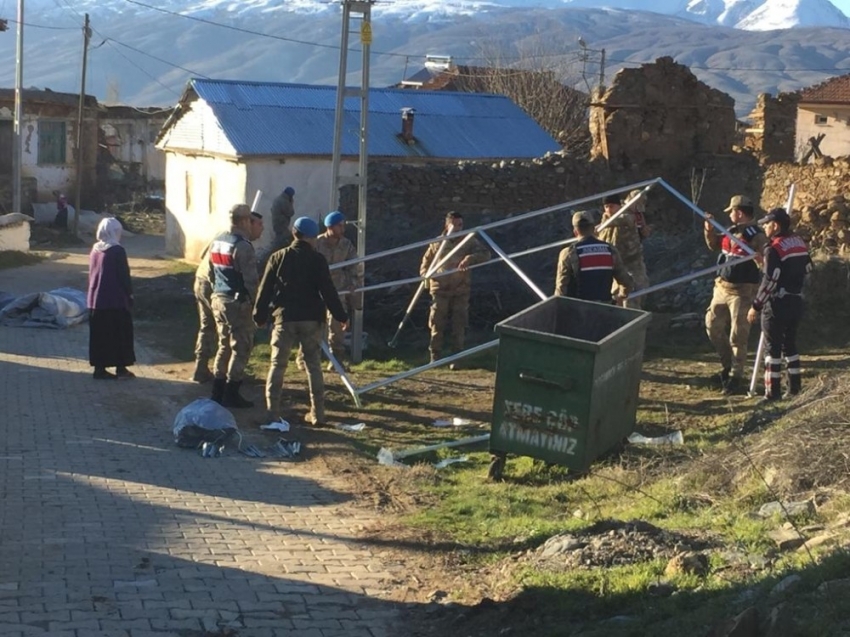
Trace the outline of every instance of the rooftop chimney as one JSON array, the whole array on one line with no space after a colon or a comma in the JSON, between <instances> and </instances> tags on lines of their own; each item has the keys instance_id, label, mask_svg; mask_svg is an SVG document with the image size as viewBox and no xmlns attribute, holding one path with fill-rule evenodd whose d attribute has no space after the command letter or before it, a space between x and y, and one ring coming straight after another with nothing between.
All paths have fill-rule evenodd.
<instances>
[{"instance_id":1,"label":"rooftop chimney","mask_svg":"<svg viewBox=\"0 0 850 637\"><path fill-rule=\"evenodd\" d=\"M402 127L400 135L403 141L409 144L415 143L414 130L414 123L415 109L409 107L401 108L402 118Z\"/></svg>"}]
</instances>

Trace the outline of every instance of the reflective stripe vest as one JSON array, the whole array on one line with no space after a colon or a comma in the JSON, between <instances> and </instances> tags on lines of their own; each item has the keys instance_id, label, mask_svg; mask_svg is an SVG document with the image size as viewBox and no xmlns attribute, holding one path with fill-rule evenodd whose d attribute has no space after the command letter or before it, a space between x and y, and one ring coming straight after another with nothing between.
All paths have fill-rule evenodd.
<instances>
[{"instance_id":1,"label":"reflective stripe vest","mask_svg":"<svg viewBox=\"0 0 850 637\"><path fill-rule=\"evenodd\" d=\"M210 245L209 256L212 266L214 277L212 288L212 294L236 298L238 294L247 300L248 294L244 284L242 273L235 268L234 259L234 252L238 243L248 240L232 232L226 232L217 236Z\"/></svg>"},{"instance_id":2,"label":"reflective stripe vest","mask_svg":"<svg viewBox=\"0 0 850 637\"><path fill-rule=\"evenodd\" d=\"M589 235L576 243L575 250L578 258L579 270L569 284L567 296L586 300L610 303L612 299L611 291L612 287L614 262L610 244Z\"/></svg>"},{"instance_id":3,"label":"reflective stripe vest","mask_svg":"<svg viewBox=\"0 0 850 637\"><path fill-rule=\"evenodd\" d=\"M759 283L760 277L758 265L752 260L747 262L728 266L719 271L720 278L727 282L735 284L740 283ZM747 252L737 243L725 234L721 241L721 252L718 258L718 265L724 264L731 258L736 258L748 256ZM761 231L755 224L729 228L729 231L740 235L744 242L751 246L754 238Z\"/></svg>"}]
</instances>

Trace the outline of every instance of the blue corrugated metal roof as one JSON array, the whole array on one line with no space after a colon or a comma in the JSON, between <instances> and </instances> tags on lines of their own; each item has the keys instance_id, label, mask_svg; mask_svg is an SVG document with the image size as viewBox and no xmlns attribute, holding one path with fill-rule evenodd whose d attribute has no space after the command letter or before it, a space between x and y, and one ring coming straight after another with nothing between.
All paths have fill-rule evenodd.
<instances>
[{"instance_id":1,"label":"blue corrugated metal roof","mask_svg":"<svg viewBox=\"0 0 850 637\"><path fill-rule=\"evenodd\" d=\"M498 95L371 88L369 96L369 155L391 157L418 156L465 159L488 158L524 158L541 156L560 147L537 123L509 99ZM225 134L239 155L330 155L332 151L336 87L298 84L247 82L193 79L189 85L213 110ZM342 155L358 154L359 97L345 98ZM415 108L414 135L418 143L411 145L403 143L398 136L401 129L401 108Z\"/></svg>"}]
</instances>

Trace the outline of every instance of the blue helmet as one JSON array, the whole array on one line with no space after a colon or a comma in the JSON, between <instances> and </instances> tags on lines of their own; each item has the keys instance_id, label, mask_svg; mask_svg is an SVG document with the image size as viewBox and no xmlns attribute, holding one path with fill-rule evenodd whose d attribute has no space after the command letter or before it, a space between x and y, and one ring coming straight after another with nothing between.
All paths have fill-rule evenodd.
<instances>
[{"instance_id":1,"label":"blue helmet","mask_svg":"<svg viewBox=\"0 0 850 637\"><path fill-rule=\"evenodd\" d=\"M306 238L316 238L319 233L319 227L317 222L308 217L299 217L293 224L294 229Z\"/></svg>"},{"instance_id":2,"label":"blue helmet","mask_svg":"<svg viewBox=\"0 0 850 637\"><path fill-rule=\"evenodd\" d=\"M295 191L293 187L289 186L288 186L284 189L283 193L291 197L295 196Z\"/></svg>"},{"instance_id":3,"label":"blue helmet","mask_svg":"<svg viewBox=\"0 0 850 637\"><path fill-rule=\"evenodd\" d=\"M345 223L345 218L344 214L339 211L332 211L325 216L324 223L325 227L329 228L336 225L341 223Z\"/></svg>"}]
</instances>

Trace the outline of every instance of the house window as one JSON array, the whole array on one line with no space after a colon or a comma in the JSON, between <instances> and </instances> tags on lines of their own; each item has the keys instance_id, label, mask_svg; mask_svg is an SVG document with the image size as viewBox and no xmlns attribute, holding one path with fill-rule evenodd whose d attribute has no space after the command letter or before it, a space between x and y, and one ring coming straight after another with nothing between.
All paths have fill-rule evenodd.
<instances>
[{"instance_id":1,"label":"house window","mask_svg":"<svg viewBox=\"0 0 850 637\"><path fill-rule=\"evenodd\" d=\"M828 122L828 117L823 115L817 114L815 114L815 124L818 125L826 125Z\"/></svg>"},{"instance_id":2,"label":"house window","mask_svg":"<svg viewBox=\"0 0 850 637\"><path fill-rule=\"evenodd\" d=\"M50 121L40 120L38 123L38 165L53 164L66 164L66 122L62 121Z\"/></svg>"},{"instance_id":3,"label":"house window","mask_svg":"<svg viewBox=\"0 0 850 637\"><path fill-rule=\"evenodd\" d=\"M190 212L192 209L192 179L191 174L187 171L185 174L185 207L187 212Z\"/></svg>"}]
</instances>

